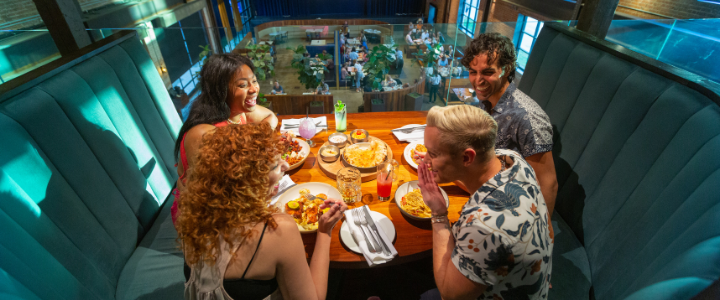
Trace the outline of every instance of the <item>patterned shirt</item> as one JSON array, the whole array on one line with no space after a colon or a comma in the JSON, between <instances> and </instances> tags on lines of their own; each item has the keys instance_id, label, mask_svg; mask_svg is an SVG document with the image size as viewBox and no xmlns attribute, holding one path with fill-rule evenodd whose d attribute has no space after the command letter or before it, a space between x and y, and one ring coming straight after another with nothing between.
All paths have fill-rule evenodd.
<instances>
[{"instance_id":1,"label":"patterned shirt","mask_svg":"<svg viewBox=\"0 0 720 300\"><path fill-rule=\"evenodd\" d=\"M512 165L492 178L473 194L462 209L460 219L451 227L456 244L450 259L461 273L471 281L487 286L486 291L477 299L547 299L552 265L553 234L549 226L547 208L531 166L516 152L498 148L496 155L513 161Z\"/></svg>"},{"instance_id":2,"label":"patterned shirt","mask_svg":"<svg viewBox=\"0 0 720 300\"><path fill-rule=\"evenodd\" d=\"M532 155L551 151L553 144L552 140L553 132L549 117L535 101L527 95L515 87L515 83L510 83L505 92L490 113L498 124L496 145L496 149L509 149L521 153L524 157L528 157ZM480 101L480 108L485 109L487 101Z\"/></svg>"}]
</instances>

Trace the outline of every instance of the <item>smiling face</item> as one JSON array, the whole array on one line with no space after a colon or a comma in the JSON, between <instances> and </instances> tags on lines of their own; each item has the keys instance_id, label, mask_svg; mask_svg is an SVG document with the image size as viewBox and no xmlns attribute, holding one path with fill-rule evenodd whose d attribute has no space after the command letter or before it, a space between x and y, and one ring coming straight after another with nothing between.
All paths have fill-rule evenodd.
<instances>
[{"instance_id":1,"label":"smiling face","mask_svg":"<svg viewBox=\"0 0 720 300\"><path fill-rule=\"evenodd\" d=\"M433 177L436 183L445 183L452 182L459 179L458 175L465 173L462 171L463 165L462 156L452 155L446 146L441 143L442 139L440 130L436 127L427 126L425 131L424 144L427 149L427 154L425 158L426 163L431 164Z\"/></svg>"},{"instance_id":2,"label":"smiling face","mask_svg":"<svg viewBox=\"0 0 720 300\"><path fill-rule=\"evenodd\" d=\"M233 114L244 112L250 112L254 110L256 106L256 102L259 89L259 84L254 74L248 65L242 65L237 71L230 82L228 88L228 98L227 103Z\"/></svg>"},{"instance_id":3,"label":"smiling face","mask_svg":"<svg viewBox=\"0 0 720 300\"><path fill-rule=\"evenodd\" d=\"M268 175L270 188L270 196L275 196L278 192L278 184L280 180L288 169L289 167L288 163L279 156L277 156L274 163L271 167L270 173Z\"/></svg>"},{"instance_id":4,"label":"smiling face","mask_svg":"<svg viewBox=\"0 0 720 300\"><path fill-rule=\"evenodd\" d=\"M497 101L505 91L509 83L508 80L509 72L503 72L503 70L498 64L497 54L496 58L493 62L489 63L487 53L479 53L472 61L469 66L469 79L477 95L477 98L482 101L484 100Z\"/></svg>"}]
</instances>

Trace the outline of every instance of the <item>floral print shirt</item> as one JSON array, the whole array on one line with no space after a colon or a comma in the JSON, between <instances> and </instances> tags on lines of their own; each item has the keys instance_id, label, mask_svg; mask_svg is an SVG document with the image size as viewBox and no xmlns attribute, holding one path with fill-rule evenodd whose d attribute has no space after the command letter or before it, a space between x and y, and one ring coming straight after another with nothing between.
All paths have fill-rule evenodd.
<instances>
[{"instance_id":1,"label":"floral print shirt","mask_svg":"<svg viewBox=\"0 0 720 300\"><path fill-rule=\"evenodd\" d=\"M514 83L510 84L498 102L492 109L490 114L496 121L498 125L496 144L496 149L508 149L516 151L520 153L525 157L540 153L548 152L552 150L553 142L552 140L553 134L552 126L549 118L540 106L531 98L517 88ZM485 106L489 105L489 101L480 101L480 108L486 110Z\"/></svg>"},{"instance_id":2,"label":"floral print shirt","mask_svg":"<svg viewBox=\"0 0 720 300\"><path fill-rule=\"evenodd\" d=\"M487 286L486 291L477 299L547 299L552 265L553 234L548 219L548 211L532 168L517 152L498 148L496 155L509 161L513 161L507 169L497 174L474 193L462 209L460 219L451 227L456 244L451 256L452 262L463 275L472 281Z\"/></svg>"}]
</instances>

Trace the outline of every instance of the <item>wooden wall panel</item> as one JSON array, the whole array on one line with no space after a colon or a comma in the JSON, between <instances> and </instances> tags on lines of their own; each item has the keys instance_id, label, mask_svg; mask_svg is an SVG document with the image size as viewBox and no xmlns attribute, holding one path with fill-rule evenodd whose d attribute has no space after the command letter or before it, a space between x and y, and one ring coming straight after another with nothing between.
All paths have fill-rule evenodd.
<instances>
[{"instance_id":1,"label":"wooden wall panel","mask_svg":"<svg viewBox=\"0 0 720 300\"><path fill-rule=\"evenodd\" d=\"M386 92L363 92L363 102L364 108L368 113L371 108L371 99L381 99L385 100L386 110L389 111L404 111L404 101L406 95L414 92L423 95L425 91L425 83L426 81L424 75L420 78L418 83L407 88Z\"/></svg>"},{"instance_id":2,"label":"wooden wall panel","mask_svg":"<svg viewBox=\"0 0 720 300\"><path fill-rule=\"evenodd\" d=\"M280 115L301 115L306 113L306 109L312 101L321 101L325 103L323 112L327 114L332 113L333 104L333 95L265 95L268 101L272 102L272 111Z\"/></svg>"}]
</instances>

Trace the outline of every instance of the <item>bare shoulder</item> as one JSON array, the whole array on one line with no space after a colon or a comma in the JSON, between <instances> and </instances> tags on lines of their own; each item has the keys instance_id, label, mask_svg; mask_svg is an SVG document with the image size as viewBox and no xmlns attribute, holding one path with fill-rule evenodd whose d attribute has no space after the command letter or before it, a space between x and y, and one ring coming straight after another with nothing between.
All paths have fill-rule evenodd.
<instances>
[{"instance_id":1,"label":"bare shoulder","mask_svg":"<svg viewBox=\"0 0 720 300\"><path fill-rule=\"evenodd\" d=\"M187 132L186 141L190 141L197 142L201 141L202 137L208 132L210 132L216 129L216 127L212 125L208 124L200 124L193 127Z\"/></svg>"},{"instance_id":2,"label":"bare shoulder","mask_svg":"<svg viewBox=\"0 0 720 300\"><path fill-rule=\"evenodd\" d=\"M297 225L294 219L290 215L283 213L277 213L272 215L274 219L278 226L279 231L286 232L290 232L297 231Z\"/></svg>"}]
</instances>

